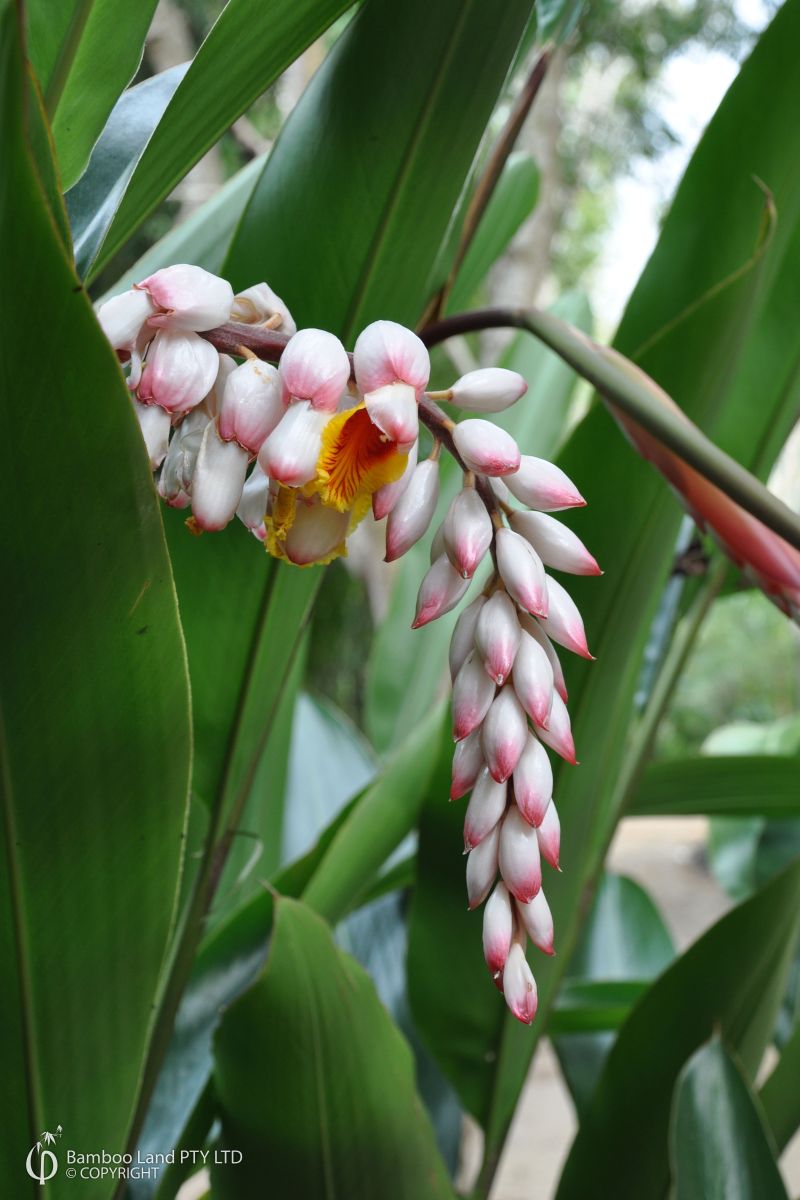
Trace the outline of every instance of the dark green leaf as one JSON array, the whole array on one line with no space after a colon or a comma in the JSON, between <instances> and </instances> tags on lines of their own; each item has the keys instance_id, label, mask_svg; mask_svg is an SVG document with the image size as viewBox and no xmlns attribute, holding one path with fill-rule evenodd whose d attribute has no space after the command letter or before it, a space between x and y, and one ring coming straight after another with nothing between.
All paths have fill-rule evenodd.
<instances>
[{"instance_id":1,"label":"dark green leaf","mask_svg":"<svg viewBox=\"0 0 800 1200\"><path fill-rule=\"evenodd\" d=\"M723 918L660 976L634 1009L616 1041L572 1147L558 1190L558 1200L585 1197L589 1191L623 1200L662 1200L668 1181L667 1131L673 1086L686 1059L716 1031L738 1055L752 1080L773 1027L800 924L800 861Z\"/></svg>"},{"instance_id":2,"label":"dark green leaf","mask_svg":"<svg viewBox=\"0 0 800 1200\"><path fill-rule=\"evenodd\" d=\"M412 1200L452 1196L446 1172L435 1148L432 1130L415 1090L411 1053L383 1008L365 971L337 948L326 924L304 905L286 898L278 901L268 963L258 982L225 1013L215 1039L215 1086L222 1112L222 1145L242 1150L244 1159L237 1169L214 1170L213 1185L220 1197L251 1197L268 1178L276 1193L316 1199L321 1195Z\"/></svg>"},{"instance_id":3,"label":"dark green leaf","mask_svg":"<svg viewBox=\"0 0 800 1200\"><path fill-rule=\"evenodd\" d=\"M711 756L654 763L648 767L636 792L631 809L633 815L690 815L782 817L800 815L799 765L797 757L769 754Z\"/></svg>"},{"instance_id":4,"label":"dark green leaf","mask_svg":"<svg viewBox=\"0 0 800 1200\"><path fill-rule=\"evenodd\" d=\"M125 193L116 204L113 220L95 251L92 275L121 247L135 229L225 131L334 20L349 7L353 0L270 0L254 5L251 0L229 0L191 65L139 158ZM258 281L248 275L247 286Z\"/></svg>"},{"instance_id":5,"label":"dark green leaf","mask_svg":"<svg viewBox=\"0 0 800 1200\"><path fill-rule=\"evenodd\" d=\"M671 1158L673 1170L675 1200L788 1200L759 1105L740 1069L717 1039L695 1053L683 1070L676 1086L671 1135Z\"/></svg>"},{"instance_id":6,"label":"dark green leaf","mask_svg":"<svg viewBox=\"0 0 800 1200\"><path fill-rule=\"evenodd\" d=\"M634 1004L641 998L648 986L648 980L585 980L566 980L559 994L557 1003L551 1014L548 1029L551 1036L570 1035L587 1035L618 1030L627 1018ZM571 1079L569 1082L574 1099L576 1090ZM566 1044L571 1044L573 1038L567 1038ZM563 1068L564 1062L563 1055L559 1053Z\"/></svg>"},{"instance_id":7,"label":"dark green leaf","mask_svg":"<svg viewBox=\"0 0 800 1200\"><path fill-rule=\"evenodd\" d=\"M5 868L0 923L5 1004L2 1031L4 1156L0 1172L20 1197L35 1193L25 1188L24 1156L43 1130L61 1122L72 1145L124 1146L177 898L190 763L189 701L185 657L161 520L143 444L118 366L69 263L22 138L25 85L14 6L5 6L0 23L0 91L4 116L0 202L0 256L14 286L4 291L2 381L4 416L2 479L7 584L2 593L4 640L0 657ZM109 1197L114 1183L100 1180L82 1184L82 1193L93 1200ZM75 1191L61 1174L47 1185L56 1200Z\"/></svg>"},{"instance_id":8,"label":"dark green leaf","mask_svg":"<svg viewBox=\"0 0 800 1200\"><path fill-rule=\"evenodd\" d=\"M776 1143L781 1150L786 1146L800 1125L800 1089L797 1084L800 1077L800 1026L796 1026L791 1037L783 1047L779 1061L763 1084L760 1095L766 1118Z\"/></svg>"}]
</instances>

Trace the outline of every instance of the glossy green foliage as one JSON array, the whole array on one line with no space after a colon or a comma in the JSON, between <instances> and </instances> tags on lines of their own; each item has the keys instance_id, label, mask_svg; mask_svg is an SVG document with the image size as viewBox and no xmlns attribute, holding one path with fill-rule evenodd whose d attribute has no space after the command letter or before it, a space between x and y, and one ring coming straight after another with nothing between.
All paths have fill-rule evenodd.
<instances>
[{"instance_id":1,"label":"glossy green foliage","mask_svg":"<svg viewBox=\"0 0 800 1200\"><path fill-rule=\"evenodd\" d=\"M740 1069L717 1039L697 1051L687 1064L676 1085L671 1137L675 1200L787 1200L787 1193L782 1181L760 1107Z\"/></svg>"},{"instance_id":2,"label":"glossy green foliage","mask_svg":"<svg viewBox=\"0 0 800 1200\"><path fill-rule=\"evenodd\" d=\"M24 1155L43 1130L62 1122L73 1144L123 1146L133 1105L177 897L190 765L189 697L184 650L162 524L142 441L120 372L66 256L23 135L25 87L19 39L12 10L0 20L0 86L5 123L0 176L0 257L16 286L4 292L2 378L3 413L2 470L6 579L2 595L4 637L0 660L0 700L2 707L3 898L0 907L0 953L4 983L2 1145L13 1155L0 1169L19 1197L40 1189L24 1175ZM100 1179L82 1186L87 1198L108 1197L114 1185ZM62 1175L47 1186L55 1198L69 1195L75 1187Z\"/></svg>"}]
</instances>

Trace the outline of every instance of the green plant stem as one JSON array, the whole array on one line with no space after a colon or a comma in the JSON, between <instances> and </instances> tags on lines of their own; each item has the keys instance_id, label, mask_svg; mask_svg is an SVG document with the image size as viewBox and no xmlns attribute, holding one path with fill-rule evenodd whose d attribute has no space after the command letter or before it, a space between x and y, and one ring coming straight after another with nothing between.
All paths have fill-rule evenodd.
<instances>
[{"instance_id":1,"label":"green plant stem","mask_svg":"<svg viewBox=\"0 0 800 1200\"><path fill-rule=\"evenodd\" d=\"M713 443L686 417L658 398L656 385L615 352L596 343L576 329L552 315L533 308L524 309L499 308L472 311L443 319L422 331L421 336L428 346L433 346L453 336L494 328L511 327L527 330L548 346L596 388L609 404L627 415L717 486L744 509L796 548L800 550L800 519L743 467Z\"/></svg>"},{"instance_id":2,"label":"green plant stem","mask_svg":"<svg viewBox=\"0 0 800 1200\"><path fill-rule=\"evenodd\" d=\"M78 0L63 43L52 72L45 96L45 105L48 118L52 121L60 101L80 45L81 40L95 0Z\"/></svg>"}]
</instances>

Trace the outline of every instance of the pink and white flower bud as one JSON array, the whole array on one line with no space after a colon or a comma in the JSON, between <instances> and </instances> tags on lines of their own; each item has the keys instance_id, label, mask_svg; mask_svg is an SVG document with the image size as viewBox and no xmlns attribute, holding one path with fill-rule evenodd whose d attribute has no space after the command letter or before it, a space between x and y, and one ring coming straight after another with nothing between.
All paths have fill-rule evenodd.
<instances>
[{"instance_id":1,"label":"pink and white flower bud","mask_svg":"<svg viewBox=\"0 0 800 1200\"><path fill-rule=\"evenodd\" d=\"M599 575L603 573L594 558L575 534L555 518L545 513L528 511L516 511L508 518L512 529L523 536L534 548L546 566L577 575Z\"/></svg>"},{"instance_id":2,"label":"pink and white flower bud","mask_svg":"<svg viewBox=\"0 0 800 1200\"><path fill-rule=\"evenodd\" d=\"M423 579L418 593L415 618L411 625L413 629L420 628L450 611L459 603L469 586L469 580L463 580L453 568L446 556L441 556L429 569Z\"/></svg>"},{"instance_id":3,"label":"pink and white flower bud","mask_svg":"<svg viewBox=\"0 0 800 1200\"><path fill-rule=\"evenodd\" d=\"M483 724L483 748L489 770L493 778L502 783L512 775L524 748L528 733L527 719L512 686L502 688L490 707Z\"/></svg>"},{"instance_id":4,"label":"pink and white flower bud","mask_svg":"<svg viewBox=\"0 0 800 1200\"><path fill-rule=\"evenodd\" d=\"M558 692L554 692L552 705L547 728L537 726L537 732L539 739L552 749L561 757L572 765L577 765L574 743L568 711Z\"/></svg>"},{"instance_id":5,"label":"pink and white flower bud","mask_svg":"<svg viewBox=\"0 0 800 1200\"><path fill-rule=\"evenodd\" d=\"M291 337L296 333L296 324L283 300L263 281L235 295L229 319L234 322L248 324L264 324L269 322L270 326Z\"/></svg>"},{"instance_id":6,"label":"pink and white flower bud","mask_svg":"<svg viewBox=\"0 0 800 1200\"><path fill-rule=\"evenodd\" d=\"M144 439L152 471L157 469L164 460L168 450L171 421L170 415L162 408L152 405L143 405L133 399L134 410Z\"/></svg>"},{"instance_id":7,"label":"pink and white flower bud","mask_svg":"<svg viewBox=\"0 0 800 1200\"><path fill-rule=\"evenodd\" d=\"M421 339L410 330L393 321L381 320L369 325L360 333L354 348L354 371L357 385L364 395L398 382L409 385L416 393L423 391L427 385L430 374L430 360L428 351Z\"/></svg>"},{"instance_id":8,"label":"pink and white flower bud","mask_svg":"<svg viewBox=\"0 0 800 1200\"><path fill-rule=\"evenodd\" d=\"M426 533L435 512L439 494L439 463L430 458L417 465L405 490L393 507L388 518L386 532L386 561L391 562L402 556Z\"/></svg>"},{"instance_id":9,"label":"pink and white flower bud","mask_svg":"<svg viewBox=\"0 0 800 1200\"><path fill-rule=\"evenodd\" d=\"M186 416L174 432L158 480L158 493L170 507L185 508L189 504L193 476L204 433L210 419L203 405L199 406Z\"/></svg>"},{"instance_id":10,"label":"pink and white flower bud","mask_svg":"<svg viewBox=\"0 0 800 1200\"><path fill-rule=\"evenodd\" d=\"M503 971L503 992L507 1005L511 1012L521 1023L530 1025L536 1015L538 998L535 980L526 959L523 947L516 940L511 947Z\"/></svg>"},{"instance_id":11,"label":"pink and white flower bud","mask_svg":"<svg viewBox=\"0 0 800 1200\"><path fill-rule=\"evenodd\" d=\"M219 368L219 354L213 346L195 333L162 329L151 343L137 391L139 401L146 404L156 404L173 414L186 413L200 403L211 389L216 379Z\"/></svg>"},{"instance_id":12,"label":"pink and white flower bud","mask_svg":"<svg viewBox=\"0 0 800 1200\"><path fill-rule=\"evenodd\" d=\"M301 330L292 337L286 346L281 357L279 370L284 405L299 401L308 401L314 409L330 413L335 412L350 375L350 365L348 356L340 340L334 335L326 331L311 328Z\"/></svg>"},{"instance_id":13,"label":"pink and white flower bud","mask_svg":"<svg viewBox=\"0 0 800 1200\"><path fill-rule=\"evenodd\" d=\"M444 531L444 520L438 526L431 541L429 556L429 561L430 565L443 555L446 554L445 538Z\"/></svg>"},{"instance_id":14,"label":"pink and white flower bud","mask_svg":"<svg viewBox=\"0 0 800 1200\"><path fill-rule=\"evenodd\" d=\"M486 898L493 886L497 875L500 827L496 826L468 855L466 865L466 880L468 896L468 906L471 911L479 906Z\"/></svg>"},{"instance_id":15,"label":"pink and white flower bud","mask_svg":"<svg viewBox=\"0 0 800 1200\"><path fill-rule=\"evenodd\" d=\"M579 610L568 593L558 581L548 576L547 583L548 604L546 615L538 614L541 625L547 635L564 647L589 660L594 659L588 648L584 626Z\"/></svg>"},{"instance_id":16,"label":"pink and white flower bud","mask_svg":"<svg viewBox=\"0 0 800 1200\"><path fill-rule=\"evenodd\" d=\"M485 961L489 969L493 974L503 969L511 948L514 926L514 917L511 900L504 884L500 881L494 889L485 906L483 918L483 948Z\"/></svg>"},{"instance_id":17,"label":"pink and white flower bud","mask_svg":"<svg viewBox=\"0 0 800 1200\"><path fill-rule=\"evenodd\" d=\"M453 440L457 450L467 468L476 472L491 476L505 476L519 469L521 458L519 448L511 435L491 422L480 419L469 419L456 425L452 432Z\"/></svg>"},{"instance_id":18,"label":"pink and white flower bud","mask_svg":"<svg viewBox=\"0 0 800 1200\"><path fill-rule=\"evenodd\" d=\"M474 487L465 487L456 495L449 508L444 524L444 535L446 551L455 569L465 578L471 578L485 556L491 544L493 533L492 522L486 507Z\"/></svg>"},{"instance_id":19,"label":"pink and white flower bud","mask_svg":"<svg viewBox=\"0 0 800 1200\"><path fill-rule=\"evenodd\" d=\"M534 945L548 955L554 955L554 930L552 914L542 888L533 899L525 905L516 901L516 911L524 928Z\"/></svg>"},{"instance_id":20,"label":"pink and white flower bud","mask_svg":"<svg viewBox=\"0 0 800 1200\"><path fill-rule=\"evenodd\" d=\"M507 806L507 786L494 780L485 767L477 778L465 815L464 834L465 853L472 850L491 832L502 818Z\"/></svg>"},{"instance_id":21,"label":"pink and white flower bud","mask_svg":"<svg viewBox=\"0 0 800 1200\"><path fill-rule=\"evenodd\" d=\"M408 453L406 467L400 478L393 483L385 484L374 493L372 499L372 508L374 520L379 521L389 514L408 487L417 465L418 459L419 443L415 442Z\"/></svg>"},{"instance_id":22,"label":"pink and white flower bud","mask_svg":"<svg viewBox=\"0 0 800 1200\"><path fill-rule=\"evenodd\" d=\"M569 479L561 469L546 460L530 456L523 456L517 470L507 476L505 482L514 496L528 507L544 511L553 511L573 507L584 506L586 502Z\"/></svg>"},{"instance_id":23,"label":"pink and white flower bud","mask_svg":"<svg viewBox=\"0 0 800 1200\"><path fill-rule=\"evenodd\" d=\"M239 519L258 539L263 541L265 534L265 518L269 496L269 481L256 462L244 486L241 500L235 514Z\"/></svg>"},{"instance_id":24,"label":"pink and white flower bud","mask_svg":"<svg viewBox=\"0 0 800 1200\"><path fill-rule=\"evenodd\" d=\"M346 539L350 514L325 506L315 497L311 502L298 498L295 520L287 535L284 547L288 560L298 566L306 566L317 562L334 552Z\"/></svg>"},{"instance_id":25,"label":"pink and white flower bud","mask_svg":"<svg viewBox=\"0 0 800 1200\"><path fill-rule=\"evenodd\" d=\"M547 752L537 738L529 731L525 746L513 774L514 795L518 809L527 823L533 826L540 825L551 802L553 789L553 772Z\"/></svg>"},{"instance_id":26,"label":"pink and white flower bud","mask_svg":"<svg viewBox=\"0 0 800 1200\"><path fill-rule=\"evenodd\" d=\"M241 500L249 459L248 452L236 443L224 441L220 438L216 422L212 421L206 426L192 480L192 512L197 525L203 530L214 531L223 529L232 519Z\"/></svg>"},{"instance_id":27,"label":"pink and white flower bud","mask_svg":"<svg viewBox=\"0 0 800 1200\"><path fill-rule=\"evenodd\" d=\"M221 402L227 380L237 366L235 361L229 354L220 354L218 372L212 387L203 400L200 407L206 412L209 418L218 417Z\"/></svg>"},{"instance_id":28,"label":"pink and white flower bud","mask_svg":"<svg viewBox=\"0 0 800 1200\"><path fill-rule=\"evenodd\" d=\"M461 377L451 388L452 402L460 408L467 411L493 413L502 411L510 407L528 391L528 385L519 373L502 368L482 368L470 372Z\"/></svg>"},{"instance_id":29,"label":"pink and white flower bud","mask_svg":"<svg viewBox=\"0 0 800 1200\"><path fill-rule=\"evenodd\" d=\"M554 869L559 870L560 844L560 821L555 803L551 803L548 807L543 819L537 828L538 843L541 855Z\"/></svg>"},{"instance_id":30,"label":"pink and white flower bud","mask_svg":"<svg viewBox=\"0 0 800 1200\"><path fill-rule=\"evenodd\" d=\"M546 614L548 610L548 596L545 572L540 558L526 540L510 529L503 528L496 531L496 548L498 571L510 595L528 612L538 615Z\"/></svg>"},{"instance_id":31,"label":"pink and white flower bud","mask_svg":"<svg viewBox=\"0 0 800 1200\"><path fill-rule=\"evenodd\" d=\"M469 656L459 671L453 685L453 735L455 740L459 741L467 737L481 725L493 701L496 689L494 682L490 679L477 655L473 652Z\"/></svg>"},{"instance_id":32,"label":"pink and white flower bud","mask_svg":"<svg viewBox=\"0 0 800 1200\"><path fill-rule=\"evenodd\" d=\"M252 455L257 454L266 439L278 425L286 411L281 401L278 371L270 365L257 359L247 359L230 373L225 384L219 411L219 431L223 441L235 440Z\"/></svg>"},{"instance_id":33,"label":"pink and white flower bud","mask_svg":"<svg viewBox=\"0 0 800 1200\"><path fill-rule=\"evenodd\" d=\"M521 614L520 619L524 629L543 647L553 670L554 685L556 690L566 704L568 695L562 667L559 658L551 641L540 625L538 620L526 614Z\"/></svg>"},{"instance_id":34,"label":"pink and white flower bud","mask_svg":"<svg viewBox=\"0 0 800 1200\"><path fill-rule=\"evenodd\" d=\"M460 613L451 638L449 660L451 679L454 680L467 658L473 651L475 647L475 633L480 614L487 601L485 596L480 595Z\"/></svg>"},{"instance_id":35,"label":"pink and white flower bud","mask_svg":"<svg viewBox=\"0 0 800 1200\"><path fill-rule=\"evenodd\" d=\"M485 765L485 761L482 747L480 729L476 729L467 737L456 743L452 764L452 778L450 792L450 801L458 800L471 789Z\"/></svg>"},{"instance_id":36,"label":"pink and white flower bud","mask_svg":"<svg viewBox=\"0 0 800 1200\"><path fill-rule=\"evenodd\" d=\"M499 686L505 683L513 667L522 635L516 607L504 591L495 591L479 612L474 633L474 643L488 673Z\"/></svg>"},{"instance_id":37,"label":"pink and white flower bud","mask_svg":"<svg viewBox=\"0 0 800 1200\"><path fill-rule=\"evenodd\" d=\"M155 307L150 297L145 293L133 288L108 300L97 309L96 315L102 329L114 350L130 352L135 345L144 324L155 311Z\"/></svg>"},{"instance_id":38,"label":"pink and white flower bud","mask_svg":"<svg viewBox=\"0 0 800 1200\"><path fill-rule=\"evenodd\" d=\"M500 874L509 890L517 899L526 904L541 888L541 868L540 853L536 830L524 820L515 804L508 809L500 830L499 855Z\"/></svg>"},{"instance_id":39,"label":"pink and white flower bud","mask_svg":"<svg viewBox=\"0 0 800 1200\"><path fill-rule=\"evenodd\" d=\"M258 455L259 464L266 475L272 480L290 487L300 487L315 478L318 459L321 451L323 431L331 416L328 412L313 408L308 401L292 405L263 444Z\"/></svg>"},{"instance_id":40,"label":"pink and white flower bud","mask_svg":"<svg viewBox=\"0 0 800 1200\"><path fill-rule=\"evenodd\" d=\"M404 383L393 383L365 394L364 399L366 408L372 422L390 442L394 443L399 452L407 452L416 443L419 433L419 425L416 393L412 387Z\"/></svg>"},{"instance_id":41,"label":"pink and white flower bud","mask_svg":"<svg viewBox=\"0 0 800 1200\"><path fill-rule=\"evenodd\" d=\"M198 266L186 264L177 264L161 269L135 286L148 293L160 311L150 318L150 325L176 330L202 331L211 329L228 321L233 303L233 290L228 282Z\"/></svg>"},{"instance_id":42,"label":"pink and white flower bud","mask_svg":"<svg viewBox=\"0 0 800 1200\"><path fill-rule=\"evenodd\" d=\"M552 665L543 646L526 632L521 632L521 639L518 651L514 661L513 686L524 710L538 726L547 726L554 690L554 681Z\"/></svg>"}]
</instances>

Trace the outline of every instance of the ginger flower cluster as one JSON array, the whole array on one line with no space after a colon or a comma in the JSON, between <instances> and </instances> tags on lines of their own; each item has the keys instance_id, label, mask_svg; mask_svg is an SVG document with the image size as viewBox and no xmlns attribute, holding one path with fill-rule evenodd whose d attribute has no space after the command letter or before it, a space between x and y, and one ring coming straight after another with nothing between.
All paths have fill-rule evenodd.
<instances>
[{"instance_id":1,"label":"ginger flower cluster","mask_svg":"<svg viewBox=\"0 0 800 1200\"><path fill-rule=\"evenodd\" d=\"M236 296L227 282L195 266L175 265L157 272L101 306L97 318L128 372L127 380L161 497L171 506L191 509L190 526L195 532L221 530L237 515L273 556L301 567L325 563L347 552L347 539L365 517L386 522L386 561L399 559L428 532L438 507L441 450L457 458L463 482L432 539L431 565L421 582L413 625L420 628L457 607L483 564L491 568L485 587L458 617L450 646L454 748L451 800L470 794L463 828L469 908L485 902L483 936L485 960L513 1015L528 1024L536 1013L536 984L526 957L527 939L546 953L553 953L553 923L542 885L541 859L558 869L560 833L548 748L572 764L576 760L557 645L590 659L582 619L570 595L550 571L599 575L597 563L575 534L549 514L586 503L558 466L522 453L511 435L483 416L509 409L528 389L520 374L499 368L472 370L443 392L429 392L429 352L417 334L392 321L377 321L361 331L351 358L335 335L320 329L297 329L285 303L263 282ZM277 367L263 361L243 344L237 347L238 363L201 335L228 323L287 334ZM432 433L432 447L423 459L420 449L420 421ZM468 416L455 422L436 404L441 399Z\"/></svg>"}]
</instances>

